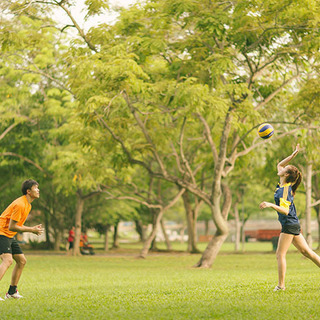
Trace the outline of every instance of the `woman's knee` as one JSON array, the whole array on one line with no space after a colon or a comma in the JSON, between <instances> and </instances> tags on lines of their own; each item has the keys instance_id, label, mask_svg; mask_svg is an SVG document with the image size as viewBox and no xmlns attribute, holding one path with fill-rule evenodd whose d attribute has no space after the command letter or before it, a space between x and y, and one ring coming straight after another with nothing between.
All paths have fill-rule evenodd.
<instances>
[{"instance_id":1,"label":"woman's knee","mask_svg":"<svg viewBox=\"0 0 320 320\"><path fill-rule=\"evenodd\" d=\"M283 251L278 248L276 252L276 257L277 259L282 258L286 256L286 252Z\"/></svg>"}]
</instances>

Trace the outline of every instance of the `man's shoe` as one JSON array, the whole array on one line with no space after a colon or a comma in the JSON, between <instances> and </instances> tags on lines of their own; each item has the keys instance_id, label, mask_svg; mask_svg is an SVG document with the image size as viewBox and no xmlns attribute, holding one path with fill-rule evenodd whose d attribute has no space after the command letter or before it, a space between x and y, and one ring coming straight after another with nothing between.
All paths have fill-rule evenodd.
<instances>
[{"instance_id":1,"label":"man's shoe","mask_svg":"<svg viewBox=\"0 0 320 320\"><path fill-rule=\"evenodd\" d=\"M5 298L6 299L13 299L11 298L15 299L19 299L24 297L18 293L20 292L16 291L15 293L11 295L8 293L6 293Z\"/></svg>"},{"instance_id":2,"label":"man's shoe","mask_svg":"<svg viewBox=\"0 0 320 320\"><path fill-rule=\"evenodd\" d=\"M0 297L0 301L6 301L4 299Z\"/></svg>"}]
</instances>

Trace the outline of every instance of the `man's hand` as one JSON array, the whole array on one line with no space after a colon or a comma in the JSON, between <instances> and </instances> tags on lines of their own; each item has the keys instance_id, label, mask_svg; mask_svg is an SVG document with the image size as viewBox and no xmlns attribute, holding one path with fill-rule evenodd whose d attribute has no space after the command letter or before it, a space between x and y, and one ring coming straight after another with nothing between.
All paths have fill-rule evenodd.
<instances>
[{"instance_id":1,"label":"man's hand","mask_svg":"<svg viewBox=\"0 0 320 320\"><path fill-rule=\"evenodd\" d=\"M32 229L32 233L33 233L39 236L40 235L43 233L44 229L42 228L42 224L41 224L34 226Z\"/></svg>"}]
</instances>

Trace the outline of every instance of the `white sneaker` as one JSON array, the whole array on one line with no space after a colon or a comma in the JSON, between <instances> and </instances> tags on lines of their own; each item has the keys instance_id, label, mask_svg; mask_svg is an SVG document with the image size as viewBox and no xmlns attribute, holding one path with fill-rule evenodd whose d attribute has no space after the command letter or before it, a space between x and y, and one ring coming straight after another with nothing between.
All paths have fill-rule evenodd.
<instances>
[{"instance_id":1,"label":"white sneaker","mask_svg":"<svg viewBox=\"0 0 320 320\"><path fill-rule=\"evenodd\" d=\"M0 297L0 301L6 301L4 299Z\"/></svg>"},{"instance_id":2,"label":"white sneaker","mask_svg":"<svg viewBox=\"0 0 320 320\"><path fill-rule=\"evenodd\" d=\"M285 287L283 287L283 288L277 285L274 289L273 291L275 292L278 291L284 291L285 289Z\"/></svg>"},{"instance_id":3,"label":"white sneaker","mask_svg":"<svg viewBox=\"0 0 320 320\"><path fill-rule=\"evenodd\" d=\"M15 293L11 295L8 293L6 293L5 298L6 299L13 299L11 298L15 299L19 299L24 297L18 293L20 292L16 291Z\"/></svg>"}]
</instances>

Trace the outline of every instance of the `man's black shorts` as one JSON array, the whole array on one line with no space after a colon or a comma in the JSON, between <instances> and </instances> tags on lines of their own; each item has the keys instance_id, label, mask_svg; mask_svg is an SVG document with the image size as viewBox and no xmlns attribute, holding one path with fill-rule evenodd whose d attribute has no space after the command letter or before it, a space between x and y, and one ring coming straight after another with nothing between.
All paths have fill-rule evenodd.
<instances>
[{"instance_id":1,"label":"man's black shorts","mask_svg":"<svg viewBox=\"0 0 320 320\"><path fill-rule=\"evenodd\" d=\"M300 224L293 224L291 225L286 225L282 226L281 234L282 233L290 234L295 235L299 235L301 231L301 229Z\"/></svg>"},{"instance_id":2,"label":"man's black shorts","mask_svg":"<svg viewBox=\"0 0 320 320\"><path fill-rule=\"evenodd\" d=\"M15 238L10 238L3 235L0 235L0 255L4 253L9 253L13 255L18 254L23 254L23 253L18 243Z\"/></svg>"}]
</instances>

